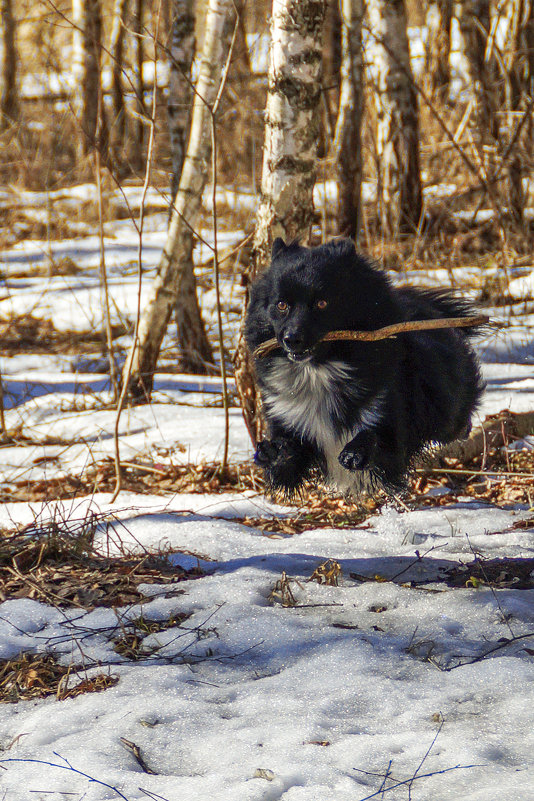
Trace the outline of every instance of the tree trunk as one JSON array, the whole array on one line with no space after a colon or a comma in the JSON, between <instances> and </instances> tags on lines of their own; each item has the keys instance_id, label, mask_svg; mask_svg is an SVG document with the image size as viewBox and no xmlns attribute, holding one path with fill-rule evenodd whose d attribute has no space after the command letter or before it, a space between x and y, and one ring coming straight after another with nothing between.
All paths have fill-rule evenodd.
<instances>
[{"instance_id":1,"label":"tree trunk","mask_svg":"<svg viewBox=\"0 0 534 801\"><path fill-rule=\"evenodd\" d=\"M271 44L262 179L262 197L257 217L250 273L251 280L269 263L272 241L279 236L289 242L301 237L306 240L314 221L313 198L319 125L319 104L321 93L321 62L322 34L326 3L309 0L278 0L273 3L271 27L272 40ZM257 441L261 434L262 426L259 409L259 397L254 384L251 361L241 332L236 358L236 378L246 424L253 441Z\"/></svg>"},{"instance_id":2,"label":"tree trunk","mask_svg":"<svg viewBox=\"0 0 534 801\"><path fill-rule=\"evenodd\" d=\"M111 90L113 111L113 120L111 130L111 139L115 161L120 165L124 159L126 128L126 114L123 83L124 59L124 44L126 29L128 8L130 0L115 0L109 50L111 55L112 86Z\"/></svg>"},{"instance_id":3,"label":"tree trunk","mask_svg":"<svg viewBox=\"0 0 534 801\"><path fill-rule=\"evenodd\" d=\"M232 0L210 0L207 13L204 43L192 114L191 130L180 183L171 213L167 238L150 295L141 315L139 327L139 341L133 345L123 372L123 381L127 378L130 362L131 368L129 391L133 399L143 402L149 399L153 383L153 378L161 345L175 302L186 272L191 270L190 254L192 234L198 223L202 194L208 179L208 168L211 152L211 109L216 98L228 49L228 25L234 18L234 5Z\"/></svg>"},{"instance_id":4,"label":"tree trunk","mask_svg":"<svg viewBox=\"0 0 534 801\"><path fill-rule=\"evenodd\" d=\"M468 66L475 106L473 117L476 135L479 143L479 151L482 153L484 147L493 147L499 135L498 119L495 112L498 105L495 64L493 48L489 39L491 24L491 0L465 0L460 5L459 23L463 41L463 47Z\"/></svg>"},{"instance_id":5,"label":"tree trunk","mask_svg":"<svg viewBox=\"0 0 534 801\"><path fill-rule=\"evenodd\" d=\"M171 196L174 203L180 181L185 155L185 149L190 122L192 98L191 69L195 48L195 31L194 0L172 0L172 27L170 51L170 75L169 79L168 114L172 164ZM213 365L213 353L204 328L197 296L192 254L194 237L190 236L184 251L184 259L185 267L180 292L176 295L175 312L179 365L182 372L204 374L209 371L209 365Z\"/></svg>"},{"instance_id":6,"label":"tree trunk","mask_svg":"<svg viewBox=\"0 0 534 801\"><path fill-rule=\"evenodd\" d=\"M18 109L17 76L16 31L16 23L13 13L12 0L0 0L0 49L1 53L0 76L0 131L4 130L10 126L16 118Z\"/></svg>"},{"instance_id":7,"label":"tree trunk","mask_svg":"<svg viewBox=\"0 0 534 801\"><path fill-rule=\"evenodd\" d=\"M144 41L145 34L144 25L144 0L135 0L132 18L134 80L136 99L136 115L131 119L132 131L130 157L133 168L139 172L143 170L145 130L144 119L146 115L146 108L144 98L144 73L143 69L145 52Z\"/></svg>"},{"instance_id":8,"label":"tree trunk","mask_svg":"<svg viewBox=\"0 0 534 801\"><path fill-rule=\"evenodd\" d=\"M425 80L426 88L430 96L443 101L447 99L450 83L451 26L453 14L453 0L428 0L426 14L427 41L425 51Z\"/></svg>"},{"instance_id":9,"label":"tree trunk","mask_svg":"<svg viewBox=\"0 0 534 801\"><path fill-rule=\"evenodd\" d=\"M194 0L173 0L171 9L172 17L171 39L169 57L170 64L168 101L167 106L172 165L171 197L174 202L181 175L190 120L192 95L191 70L195 48L195 31Z\"/></svg>"},{"instance_id":10,"label":"tree trunk","mask_svg":"<svg viewBox=\"0 0 534 801\"><path fill-rule=\"evenodd\" d=\"M361 183L362 179L361 128L363 107L362 19L364 11L363 0L341 0L342 26L342 48L340 101L333 146L333 155L335 160L338 196L336 216L337 233L357 239L359 230Z\"/></svg>"},{"instance_id":11,"label":"tree trunk","mask_svg":"<svg viewBox=\"0 0 534 801\"><path fill-rule=\"evenodd\" d=\"M530 92L532 84L531 68L533 55L528 51L532 43L531 38L534 13L532 0L517 0L508 3L506 9L508 19L506 45L502 64L504 71L504 105L508 113L506 117L506 135L500 137L501 149L506 153L513 136L514 124L532 96ZM519 137L508 156L505 166L506 178L506 201L512 220L519 226L523 225L526 200L523 184L524 163L529 160L521 152L523 137Z\"/></svg>"},{"instance_id":12,"label":"tree trunk","mask_svg":"<svg viewBox=\"0 0 534 801\"><path fill-rule=\"evenodd\" d=\"M98 146L101 151L105 150L105 117L102 103L101 80L101 44L102 22L100 0L73 0L73 57L74 108L81 131L78 146L78 156L82 158Z\"/></svg>"},{"instance_id":13,"label":"tree trunk","mask_svg":"<svg viewBox=\"0 0 534 801\"><path fill-rule=\"evenodd\" d=\"M369 0L368 7L372 37L370 44L371 54L376 72L377 156L381 171L379 204L381 225L384 235L390 237L415 231L419 225L422 208L422 198L419 161L419 130L417 98L411 69L404 0Z\"/></svg>"}]
</instances>

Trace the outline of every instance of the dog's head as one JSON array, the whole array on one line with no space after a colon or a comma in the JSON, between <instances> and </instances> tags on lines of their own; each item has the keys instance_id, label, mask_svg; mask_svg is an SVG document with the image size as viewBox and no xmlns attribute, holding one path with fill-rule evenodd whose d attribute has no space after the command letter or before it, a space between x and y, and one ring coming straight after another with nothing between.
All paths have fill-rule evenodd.
<instances>
[{"instance_id":1,"label":"dog's head","mask_svg":"<svg viewBox=\"0 0 534 801\"><path fill-rule=\"evenodd\" d=\"M353 242L347 239L339 239L315 248L308 248L295 244L286 245L282 239L276 239L273 246L271 266L264 277L264 296L267 314L279 344L291 361L302 362L312 359L319 343L328 331L361 327L367 330L380 326L375 322L383 317L384 309L378 310L389 297L387 279L357 254Z\"/></svg>"}]
</instances>

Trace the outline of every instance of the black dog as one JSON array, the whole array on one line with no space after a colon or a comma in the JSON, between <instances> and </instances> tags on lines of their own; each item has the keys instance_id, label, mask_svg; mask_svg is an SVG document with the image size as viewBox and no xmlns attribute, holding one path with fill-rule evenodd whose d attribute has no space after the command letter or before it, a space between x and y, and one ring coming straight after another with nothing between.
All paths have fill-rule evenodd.
<instances>
[{"instance_id":1,"label":"black dog","mask_svg":"<svg viewBox=\"0 0 534 801\"><path fill-rule=\"evenodd\" d=\"M401 333L393 338L368 342L321 341L325 333L336 330L372 330L403 321L472 315L470 305L442 291L392 287L385 275L357 254L351 240L337 240L312 249L276 240L273 246L271 267L253 283L246 321L246 340L251 351L275 336L280 347L254 362L271 439L260 442L255 457L272 488L292 493L318 468L327 482L350 493L381 488L392 491L403 487L412 461L429 443L446 443L466 435L483 389L478 363L468 340L474 329L447 329Z\"/></svg>"}]
</instances>

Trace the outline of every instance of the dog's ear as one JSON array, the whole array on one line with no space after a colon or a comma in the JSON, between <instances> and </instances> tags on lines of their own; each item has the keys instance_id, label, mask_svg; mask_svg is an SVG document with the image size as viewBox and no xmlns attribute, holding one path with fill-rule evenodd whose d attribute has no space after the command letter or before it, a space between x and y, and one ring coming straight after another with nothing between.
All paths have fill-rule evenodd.
<instances>
[{"instance_id":1,"label":"dog's ear","mask_svg":"<svg viewBox=\"0 0 534 801\"><path fill-rule=\"evenodd\" d=\"M328 243L326 247L335 255L342 257L352 257L356 256L356 250L354 240L347 238L339 238Z\"/></svg>"},{"instance_id":2,"label":"dog's ear","mask_svg":"<svg viewBox=\"0 0 534 801\"><path fill-rule=\"evenodd\" d=\"M287 249L287 247L283 239L278 236L274 241L272 247L271 258L274 259L282 252Z\"/></svg>"}]
</instances>

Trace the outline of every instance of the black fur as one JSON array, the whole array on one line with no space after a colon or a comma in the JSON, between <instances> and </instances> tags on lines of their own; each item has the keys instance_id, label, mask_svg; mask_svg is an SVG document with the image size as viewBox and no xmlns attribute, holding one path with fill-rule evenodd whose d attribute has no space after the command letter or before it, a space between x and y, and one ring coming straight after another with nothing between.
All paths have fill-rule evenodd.
<instances>
[{"instance_id":1,"label":"black fur","mask_svg":"<svg viewBox=\"0 0 534 801\"><path fill-rule=\"evenodd\" d=\"M474 329L449 329L403 333L394 338L374 342L320 341L327 332L340 329L373 330L399 321L468 316L474 312L467 303L445 292L393 287L385 276L357 253L351 240L338 240L311 249L275 240L270 268L253 283L246 321L246 340L251 350L275 336L281 347L255 362L270 438L258 444L255 460L264 470L270 487L292 493L319 467L326 481L352 493L379 486L391 490L402 487L414 457L430 443L446 443L466 435L483 389L477 359L468 341Z\"/></svg>"}]
</instances>

